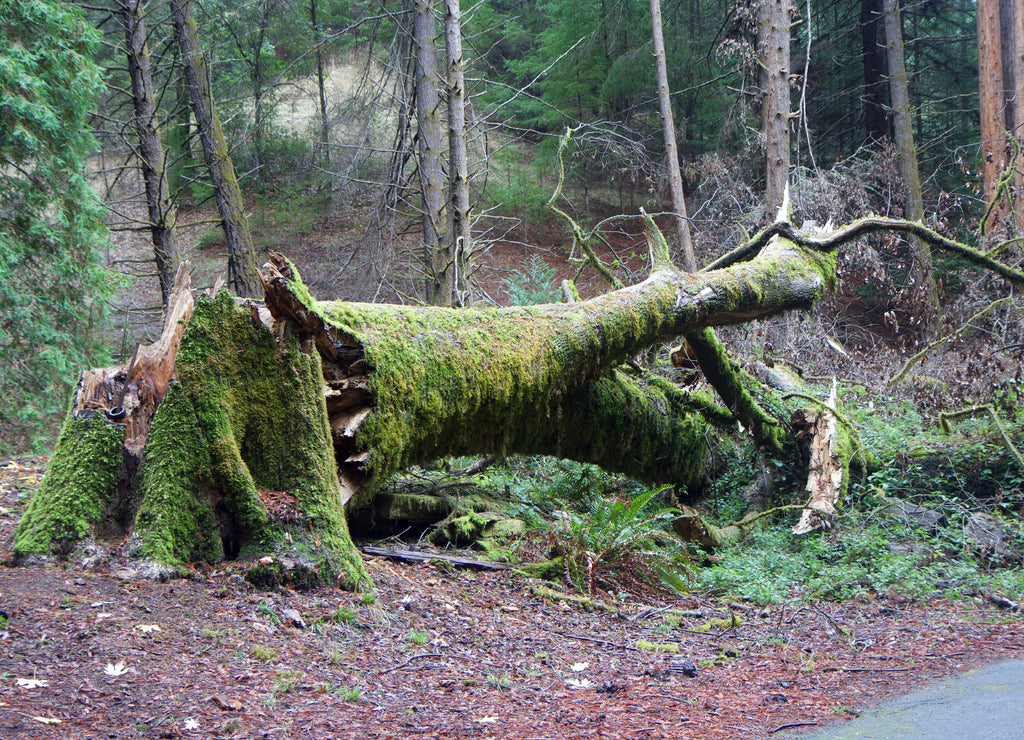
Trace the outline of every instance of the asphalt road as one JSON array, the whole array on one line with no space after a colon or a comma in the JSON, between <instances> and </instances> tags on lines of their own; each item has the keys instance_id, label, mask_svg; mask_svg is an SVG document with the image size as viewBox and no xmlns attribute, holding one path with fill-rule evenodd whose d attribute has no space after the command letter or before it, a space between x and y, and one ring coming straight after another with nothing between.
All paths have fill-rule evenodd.
<instances>
[{"instance_id":1,"label":"asphalt road","mask_svg":"<svg viewBox=\"0 0 1024 740\"><path fill-rule=\"evenodd\" d=\"M774 736L804 740L970 740L1024 740L1024 660L1012 660L990 665L955 678L943 680L924 689L884 703L866 711L851 721L815 731L782 733Z\"/></svg>"}]
</instances>

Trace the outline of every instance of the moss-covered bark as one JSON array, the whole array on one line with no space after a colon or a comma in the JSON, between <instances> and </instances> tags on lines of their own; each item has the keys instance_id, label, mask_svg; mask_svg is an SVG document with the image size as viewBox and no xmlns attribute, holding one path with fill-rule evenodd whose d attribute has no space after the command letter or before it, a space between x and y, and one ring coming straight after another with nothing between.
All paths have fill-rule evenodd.
<instances>
[{"instance_id":1,"label":"moss-covered bark","mask_svg":"<svg viewBox=\"0 0 1024 740\"><path fill-rule=\"evenodd\" d=\"M327 420L319 355L301 352L294 334L278 340L224 292L214 301L199 299L176 357L177 383L171 386L154 416L140 461L141 473L130 481L121 466L124 426L110 423L101 412L68 420L43 486L19 526L14 548L17 556L66 554L75 541L101 536L104 511L120 496L137 502L118 524L131 534L128 554L168 566L240 554L274 553L299 563L322 582L355 587L368 582L362 561L351 544L344 515ZM286 520L273 516L262 500L282 496L294 500L299 514Z\"/></svg>"},{"instance_id":2,"label":"moss-covered bark","mask_svg":"<svg viewBox=\"0 0 1024 740\"><path fill-rule=\"evenodd\" d=\"M21 556L54 554L66 557L75 546L100 534L107 518L116 503L124 473L122 456L125 428L109 422L102 413L91 412L77 417L71 412L66 420L44 479L17 526L14 537L14 552Z\"/></svg>"},{"instance_id":3,"label":"moss-covered bark","mask_svg":"<svg viewBox=\"0 0 1024 740\"><path fill-rule=\"evenodd\" d=\"M599 464L607 469L649 479L688 485L701 474L706 424L700 414L684 413L675 396L614 371L623 361L651 345L706 326L732 324L788 309L810 307L834 277L833 256L805 249L777 237L756 260L713 273L696 275L663 267L644 282L579 304L485 309L451 309L314 301L289 262L274 257L275 273L267 283L267 305L277 319L291 321L317 347L341 383L349 383L355 364L366 377L365 417L347 408L331 421L335 429L344 427L350 438L339 460L358 502L398 468L446 455L491 452L548 453ZM775 439L762 419L764 437Z\"/></svg>"},{"instance_id":4,"label":"moss-covered bark","mask_svg":"<svg viewBox=\"0 0 1024 740\"><path fill-rule=\"evenodd\" d=\"M639 478L688 486L703 477L711 432L727 412L707 399L621 370L623 362L649 345L709 326L734 323L814 303L833 277L833 257L776 237L756 260L700 276L677 271L663 260L648 281L582 303L499 309L449 309L314 301L291 264L275 255L265 289L274 330L265 327L256 306L241 307L228 295L198 300L173 358L175 382L129 446L122 445L124 412L110 401L138 397L129 386L146 383L135 368L98 370L77 399L44 485L19 527L15 547L18 556L66 554L76 541L102 536L112 515L122 535L130 533L128 553L166 565L270 552L278 563L296 563L303 583L336 581L354 587L369 581L346 529L345 508L367 503L375 489L398 468L446 455L480 453L546 453L589 462ZM279 567L264 563L259 582L280 578Z\"/></svg>"}]
</instances>

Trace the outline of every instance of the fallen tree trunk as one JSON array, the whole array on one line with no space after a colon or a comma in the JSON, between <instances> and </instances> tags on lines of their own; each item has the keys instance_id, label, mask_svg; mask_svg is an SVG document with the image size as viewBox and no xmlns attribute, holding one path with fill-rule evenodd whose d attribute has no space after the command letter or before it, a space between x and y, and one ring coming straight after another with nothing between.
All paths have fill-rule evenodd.
<instances>
[{"instance_id":1,"label":"fallen tree trunk","mask_svg":"<svg viewBox=\"0 0 1024 740\"><path fill-rule=\"evenodd\" d=\"M344 510L369 501L375 490L399 468L448 455L544 453L592 463L645 480L677 484L683 492L703 476L710 426L731 414L712 400L624 371L622 363L648 346L708 327L738 323L812 305L834 280L834 244L801 246L796 239L775 235L752 261L694 275L674 269L665 253L652 253L653 274L642 283L578 303L495 309L455 309L314 301L291 264L275 255L264 281L266 304L239 303L224 292L214 300L199 298L190 317L169 318L167 332L183 335L160 350L139 349L170 380L147 425L136 424L137 405L118 415L114 410L153 379L132 366L105 370L105 383L81 383L45 479L15 531L16 558L62 556L107 542L123 543L128 554L165 569L191 561L273 553L291 572L272 575L305 583L333 583L354 588L369 585L362 559L349 538ZM267 558L261 558L260 583L268 582Z\"/></svg>"}]
</instances>

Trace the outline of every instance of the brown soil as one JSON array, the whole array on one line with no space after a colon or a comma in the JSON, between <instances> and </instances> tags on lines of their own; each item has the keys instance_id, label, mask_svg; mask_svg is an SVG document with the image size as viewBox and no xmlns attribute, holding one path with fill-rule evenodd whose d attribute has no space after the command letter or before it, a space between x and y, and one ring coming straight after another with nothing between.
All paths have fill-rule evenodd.
<instances>
[{"instance_id":1,"label":"brown soil","mask_svg":"<svg viewBox=\"0 0 1024 740\"><path fill-rule=\"evenodd\" d=\"M134 580L118 566L89 570L71 566L4 568L0 575L0 608L8 621L0 629L0 738L489 738L766 738L842 721L867 706L930 680L1024 651L1024 621L979 601L908 603L881 596L862 602L757 606L694 596L671 598L639 590L611 612L588 611L569 601L536 595L531 582L510 572L477 572L367 558L378 587L376 601L335 590L257 592L241 578L239 563L197 571L192 578L164 583ZM26 498L39 482L45 460L0 460L0 557L9 562L10 537ZM736 627L700 632L701 625L734 614L743 622ZM684 613L678 628L664 624L668 608ZM679 650L669 654L639 647L641 640Z\"/></svg>"}]
</instances>

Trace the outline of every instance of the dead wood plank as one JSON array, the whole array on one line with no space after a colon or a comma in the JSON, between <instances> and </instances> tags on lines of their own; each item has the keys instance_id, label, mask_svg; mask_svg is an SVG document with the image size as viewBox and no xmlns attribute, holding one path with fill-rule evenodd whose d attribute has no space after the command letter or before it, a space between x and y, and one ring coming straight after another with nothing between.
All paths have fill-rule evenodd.
<instances>
[{"instance_id":1,"label":"dead wood plank","mask_svg":"<svg viewBox=\"0 0 1024 740\"><path fill-rule=\"evenodd\" d=\"M399 550L382 548L371 546L364 546L360 548L366 554L409 562L425 562L433 560L439 560L459 566L483 570L507 570L512 567L507 564L457 556L447 555L425 551Z\"/></svg>"}]
</instances>

